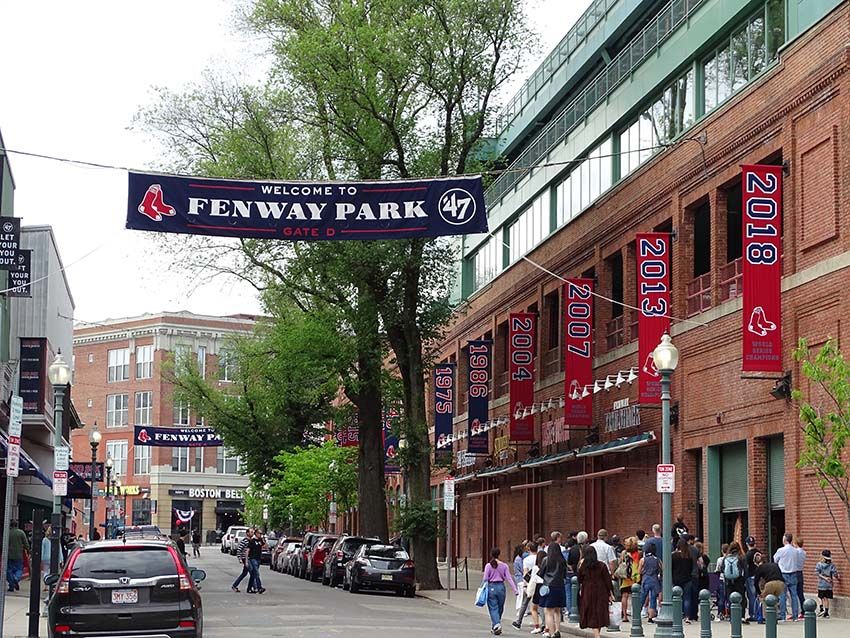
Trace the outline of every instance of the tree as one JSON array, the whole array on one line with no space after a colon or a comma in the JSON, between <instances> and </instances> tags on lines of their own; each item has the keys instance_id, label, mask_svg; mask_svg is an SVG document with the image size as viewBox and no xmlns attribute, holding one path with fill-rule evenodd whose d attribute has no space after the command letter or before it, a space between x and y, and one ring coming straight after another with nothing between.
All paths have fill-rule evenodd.
<instances>
[{"instance_id":1,"label":"tree","mask_svg":"<svg viewBox=\"0 0 850 638\"><path fill-rule=\"evenodd\" d=\"M795 389L791 396L800 406L799 414L804 435L802 448L797 466L814 472L835 528L836 534L846 559L850 562L850 554L843 539L850 524L850 455L847 450L850 439L850 366L833 339L829 339L821 349L813 356L803 338L794 352L795 359L801 363L802 371L813 387L810 397L805 397L801 389ZM837 498L841 505L844 525L840 523L831 503L830 495Z\"/></svg>"}]
</instances>

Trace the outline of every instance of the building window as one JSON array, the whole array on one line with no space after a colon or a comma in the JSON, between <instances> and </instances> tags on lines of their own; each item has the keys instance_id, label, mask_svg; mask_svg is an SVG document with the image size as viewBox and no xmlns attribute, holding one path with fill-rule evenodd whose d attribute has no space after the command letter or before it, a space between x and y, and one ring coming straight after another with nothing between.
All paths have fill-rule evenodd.
<instances>
[{"instance_id":1,"label":"building window","mask_svg":"<svg viewBox=\"0 0 850 638\"><path fill-rule=\"evenodd\" d=\"M175 362L180 363L184 363L190 360L192 353L192 349L190 345L182 344L177 344L174 350L174 354Z\"/></svg>"},{"instance_id":2,"label":"building window","mask_svg":"<svg viewBox=\"0 0 850 638\"><path fill-rule=\"evenodd\" d=\"M207 349L206 346L199 346L197 351L197 355L198 371L201 378L205 378L206 374L206 353Z\"/></svg>"},{"instance_id":3,"label":"building window","mask_svg":"<svg viewBox=\"0 0 850 638\"><path fill-rule=\"evenodd\" d=\"M129 401L129 394L107 395L107 404L106 423L107 427L119 427L128 425Z\"/></svg>"},{"instance_id":4,"label":"building window","mask_svg":"<svg viewBox=\"0 0 850 638\"><path fill-rule=\"evenodd\" d=\"M153 345L146 345L136 347L136 379L143 379L152 378L153 366Z\"/></svg>"},{"instance_id":5,"label":"building window","mask_svg":"<svg viewBox=\"0 0 850 638\"><path fill-rule=\"evenodd\" d=\"M172 471L179 472L189 472L189 458L190 448L178 447L174 447L172 450Z\"/></svg>"},{"instance_id":6,"label":"building window","mask_svg":"<svg viewBox=\"0 0 850 638\"><path fill-rule=\"evenodd\" d=\"M150 499L144 498L135 498L132 502L132 525L147 525L151 524L151 503Z\"/></svg>"},{"instance_id":7,"label":"building window","mask_svg":"<svg viewBox=\"0 0 850 638\"><path fill-rule=\"evenodd\" d=\"M610 136L587 154L587 158L576 165L567 176L556 186L556 215L558 227L562 226L576 216L612 186L613 181L612 170L612 142Z\"/></svg>"},{"instance_id":8,"label":"building window","mask_svg":"<svg viewBox=\"0 0 850 638\"><path fill-rule=\"evenodd\" d=\"M236 474L240 473L240 464L239 457L229 450L222 446L217 447L217 473Z\"/></svg>"},{"instance_id":9,"label":"building window","mask_svg":"<svg viewBox=\"0 0 850 638\"><path fill-rule=\"evenodd\" d=\"M547 189L533 201L531 206L521 213L517 219L508 227L509 262L513 263L536 247L549 233L549 208L546 204L550 195Z\"/></svg>"},{"instance_id":10,"label":"building window","mask_svg":"<svg viewBox=\"0 0 850 638\"><path fill-rule=\"evenodd\" d=\"M151 448L147 446L134 445L134 475L150 474L151 454Z\"/></svg>"},{"instance_id":11,"label":"building window","mask_svg":"<svg viewBox=\"0 0 850 638\"><path fill-rule=\"evenodd\" d=\"M192 448L192 453L194 457L194 464L193 468L195 472L203 472L203 452L204 448L200 447Z\"/></svg>"},{"instance_id":12,"label":"building window","mask_svg":"<svg viewBox=\"0 0 850 638\"><path fill-rule=\"evenodd\" d=\"M88 356L88 363L93 363L94 361L94 357L93 353L89 353Z\"/></svg>"},{"instance_id":13,"label":"building window","mask_svg":"<svg viewBox=\"0 0 850 638\"><path fill-rule=\"evenodd\" d=\"M152 391L135 392L135 425L152 425Z\"/></svg>"},{"instance_id":14,"label":"building window","mask_svg":"<svg viewBox=\"0 0 850 638\"><path fill-rule=\"evenodd\" d=\"M112 477L120 475L126 477L127 469L128 440L110 440L106 442L106 448L107 458L112 458L113 466Z\"/></svg>"},{"instance_id":15,"label":"building window","mask_svg":"<svg viewBox=\"0 0 850 638\"><path fill-rule=\"evenodd\" d=\"M233 380L232 378L233 370L232 353L225 351L221 351L218 356L218 368L219 380L225 382L229 382Z\"/></svg>"},{"instance_id":16,"label":"building window","mask_svg":"<svg viewBox=\"0 0 850 638\"><path fill-rule=\"evenodd\" d=\"M480 247L473 257L473 289L477 290L495 277L502 270L502 244L498 237L500 232L498 229L492 237Z\"/></svg>"},{"instance_id":17,"label":"building window","mask_svg":"<svg viewBox=\"0 0 850 638\"><path fill-rule=\"evenodd\" d=\"M130 352L128 348L122 349L108 350L108 382L124 381L129 379L129 366Z\"/></svg>"},{"instance_id":18,"label":"building window","mask_svg":"<svg viewBox=\"0 0 850 638\"><path fill-rule=\"evenodd\" d=\"M189 403L185 401L174 401L173 416L174 425L189 426L190 410Z\"/></svg>"}]
</instances>

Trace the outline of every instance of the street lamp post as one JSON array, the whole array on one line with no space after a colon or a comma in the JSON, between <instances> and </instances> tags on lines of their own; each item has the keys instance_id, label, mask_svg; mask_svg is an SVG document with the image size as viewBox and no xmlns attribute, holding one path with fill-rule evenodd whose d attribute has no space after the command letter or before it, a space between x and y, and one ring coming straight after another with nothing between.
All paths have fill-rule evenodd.
<instances>
[{"instance_id":1,"label":"street lamp post","mask_svg":"<svg viewBox=\"0 0 850 638\"><path fill-rule=\"evenodd\" d=\"M657 623L656 638L671 638L673 632L672 589L672 493L666 492L662 494L662 528L663 532L662 547L662 603L656 623ZM672 460L671 447L670 398L671 376L678 364L679 354L669 335L664 333L660 343L652 353L654 364L661 377L662 421L662 445L661 464L670 464Z\"/></svg>"},{"instance_id":2,"label":"street lamp post","mask_svg":"<svg viewBox=\"0 0 850 638\"><path fill-rule=\"evenodd\" d=\"M97 422L95 421L92 429L89 435L89 441L92 453L91 458L91 480L90 501L89 524L89 536L90 540L94 540L94 535L96 527L95 520L95 510L94 505L96 477L96 468L97 450L101 440L102 436L97 427Z\"/></svg>"},{"instance_id":3,"label":"street lamp post","mask_svg":"<svg viewBox=\"0 0 850 638\"><path fill-rule=\"evenodd\" d=\"M62 446L64 397L66 389L71 379L71 369L62 357L61 351L58 351L55 359L48 368L48 378L53 387L54 397L54 414L53 418L54 434L54 452ZM62 496L54 495L52 516L50 569L52 574L58 574L62 525Z\"/></svg>"},{"instance_id":4,"label":"street lamp post","mask_svg":"<svg viewBox=\"0 0 850 638\"><path fill-rule=\"evenodd\" d=\"M111 474L113 466L113 460L108 455L105 462L106 473L105 492L106 490L105 503L104 525L105 529L104 535L108 539L109 537L109 515L111 494L110 490Z\"/></svg>"},{"instance_id":5,"label":"street lamp post","mask_svg":"<svg viewBox=\"0 0 850 638\"><path fill-rule=\"evenodd\" d=\"M114 483L113 484L114 490L113 490L116 497L121 497L122 491L122 484L119 471L116 470L115 473ZM114 515L115 522L115 526L117 526L119 521L118 517ZM115 509L113 506L113 515Z\"/></svg>"}]
</instances>

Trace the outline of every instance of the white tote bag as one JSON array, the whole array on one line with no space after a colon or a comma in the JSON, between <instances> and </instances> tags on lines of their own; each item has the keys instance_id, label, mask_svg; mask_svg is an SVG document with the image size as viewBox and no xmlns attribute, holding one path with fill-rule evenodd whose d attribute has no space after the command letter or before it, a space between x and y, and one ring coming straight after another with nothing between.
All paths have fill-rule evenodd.
<instances>
[{"instance_id":1,"label":"white tote bag","mask_svg":"<svg viewBox=\"0 0 850 638\"><path fill-rule=\"evenodd\" d=\"M611 602L609 610L610 622L609 626L614 627L619 627L622 622L622 611L621 602Z\"/></svg>"}]
</instances>

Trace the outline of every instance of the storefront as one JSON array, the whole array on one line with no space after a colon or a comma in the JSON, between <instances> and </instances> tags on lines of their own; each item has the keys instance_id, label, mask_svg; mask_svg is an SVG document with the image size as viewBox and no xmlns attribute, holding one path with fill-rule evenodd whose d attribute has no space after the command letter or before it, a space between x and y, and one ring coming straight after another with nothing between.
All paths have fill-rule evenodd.
<instances>
[{"instance_id":1,"label":"storefront","mask_svg":"<svg viewBox=\"0 0 850 638\"><path fill-rule=\"evenodd\" d=\"M202 538L206 539L207 532L217 530L226 530L228 526L242 523L243 517L244 503L241 489L204 488L174 488L167 490L170 497L170 516L172 533L182 530L189 531L200 530Z\"/></svg>"}]
</instances>

